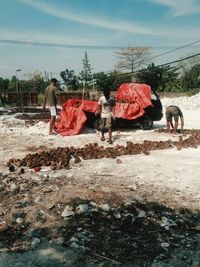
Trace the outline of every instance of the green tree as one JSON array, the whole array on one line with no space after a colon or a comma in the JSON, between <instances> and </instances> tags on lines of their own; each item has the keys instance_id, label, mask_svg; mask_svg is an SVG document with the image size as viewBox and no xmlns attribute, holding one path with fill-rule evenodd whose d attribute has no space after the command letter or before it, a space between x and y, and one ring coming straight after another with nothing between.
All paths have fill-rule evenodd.
<instances>
[{"instance_id":1,"label":"green tree","mask_svg":"<svg viewBox=\"0 0 200 267\"><path fill-rule=\"evenodd\" d=\"M193 65L189 70L185 72L181 78L181 83L182 87L186 90L188 90L200 87L200 64L195 64L197 65Z\"/></svg>"},{"instance_id":2,"label":"green tree","mask_svg":"<svg viewBox=\"0 0 200 267\"><path fill-rule=\"evenodd\" d=\"M79 86L78 78L75 74L74 70L71 70L67 69L65 70L60 72L60 75L67 88L74 90L77 90Z\"/></svg>"},{"instance_id":3,"label":"green tree","mask_svg":"<svg viewBox=\"0 0 200 267\"><path fill-rule=\"evenodd\" d=\"M200 57L199 55L194 57L192 56L195 54L197 54L197 52L193 51L195 52L188 53L184 56L179 58L181 59L185 59L183 58L190 57L187 59L183 60L178 63L178 67L180 71L180 74L183 75L187 73L189 71L190 71L193 66L198 64L200 61Z\"/></svg>"},{"instance_id":4,"label":"green tree","mask_svg":"<svg viewBox=\"0 0 200 267\"><path fill-rule=\"evenodd\" d=\"M126 75L123 74L116 71L109 73L100 72L95 74L94 73L94 77L96 81L97 89L100 90L106 89L111 90L117 90L122 83L126 82L130 82L130 76Z\"/></svg>"},{"instance_id":5,"label":"green tree","mask_svg":"<svg viewBox=\"0 0 200 267\"><path fill-rule=\"evenodd\" d=\"M140 82L145 83L151 86L151 88L155 89L157 91L161 83L161 75L162 71L161 68L156 66L153 63L147 67L148 68L141 71L140 71L136 74L137 80Z\"/></svg>"},{"instance_id":6,"label":"green tree","mask_svg":"<svg viewBox=\"0 0 200 267\"><path fill-rule=\"evenodd\" d=\"M160 91L172 91L174 87L178 87L178 77L179 73L178 72L178 68L176 67L172 67L169 65L165 66L162 66L161 68L160 87Z\"/></svg>"},{"instance_id":7,"label":"green tree","mask_svg":"<svg viewBox=\"0 0 200 267\"><path fill-rule=\"evenodd\" d=\"M177 85L178 81L178 71L177 73L178 68L169 66L170 65L164 66L156 66L153 64L152 64L148 66L147 69L141 71L137 73L137 79L141 82L143 82L150 85L153 89L161 91L171 90L172 89Z\"/></svg>"},{"instance_id":8,"label":"green tree","mask_svg":"<svg viewBox=\"0 0 200 267\"><path fill-rule=\"evenodd\" d=\"M44 93L46 86L47 88L48 83L49 82L45 81L45 78L42 73L43 72L37 71L33 73L31 73L26 75L27 78L28 79L19 81L19 84L23 92L35 91L39 93Z\"/></svg>"},{"instance_id":9,"label":"green tree","mask_svg":"<svg viewBox=\"0 0 200 267\"><path fill-rule=\"evenodd\" d=\"M88 57L87 52L85 52L85 56L83 60L83 69L80 73L80 78L85 87L85 89L89 89L91 84L92 79L93 79L91 66L90 65Z\"/></svg>"}]
</instances>

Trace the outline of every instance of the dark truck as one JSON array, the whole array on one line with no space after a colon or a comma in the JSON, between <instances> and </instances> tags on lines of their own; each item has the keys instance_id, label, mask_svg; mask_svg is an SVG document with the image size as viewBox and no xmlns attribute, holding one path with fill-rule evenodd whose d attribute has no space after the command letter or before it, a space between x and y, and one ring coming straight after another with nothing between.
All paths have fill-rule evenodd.
<instances>
[{"instance_id":1,"label":"dark truck","mask_svg":"<svg viewBox=\"0 0 200 267\"><path fill-rule=\"evenodd\" d=\"M122 117L119 111L115 112L114 116L113 125L115 127L130 127L136 124L140 125L141 129L148 130L152 129L154 121L158 121L162 119L163 115L163 111L162 104L159 97L157 93L147 85L141 84L131 83L133 84L123 84L119 89L116 95L116 105L117 109L123 109L125 105L129 105L128 109L134 109L134 105L137 104L141 109L132 116L125 116L128 114L124 113ZM88 120L87 120L90 125L94 122L94 127L98 130L100 130L99 126L100 122L100 118L95 119L94 114L87 114ZM146 100L142 102L147 102L141 108L141 103L141 99ZM118 100L120 104L121 103L118 107ZM135 97L132 96L135 95ZM120 92L121 89L121 94Z\"/></svg>"},{"instance_id":2,"label":"dark truck","mask_svg":"<svg viewBox=\"0 0 200 267\"><path fill-rule=\"evenodd\" d=\"M131 83L125 83L121 85L116 94L115 99L116 104L114 110L114 121L113 126L119 127L123 126L130 127L135 124L139 124L143 130L150 130L153 126L153 121L159 121L163 117L162 106L160 99L156 92L150 88L150 86L145 84ZM63 109L60 113L60 119L56 123L56 131L63 136L70 135L75 135L81 133L82 129L84 125L91 127L94 127L98 130L100 130L99 124L100 118L94 115L98 109L98 105L97 101L86 100L76 99L70 99L63 105Z\"/></svg>"}]
</instances>

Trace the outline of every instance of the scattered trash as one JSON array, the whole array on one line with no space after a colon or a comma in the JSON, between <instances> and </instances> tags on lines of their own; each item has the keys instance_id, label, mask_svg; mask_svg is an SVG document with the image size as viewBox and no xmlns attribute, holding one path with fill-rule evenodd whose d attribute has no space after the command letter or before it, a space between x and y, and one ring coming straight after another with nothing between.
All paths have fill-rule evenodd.
<instances>
[{"instance_id":1,"label":"scattered trash","mask_svg":"<svg viewBox=\"0 0 200 267\"><path fill-rule=\"evenodd\" d=\"M75 213L72 208L73 207L71 207L67 205L66 205L61 215L62 217L67 218L65 217L70 217L75 215Z\"/></svg>"},{"instance_id":2,"label":"scattered trash","mask_svg":"<svg viewBox=\"0 0 200 267\"><path fill-rule=\"evenodd\" d=\"M164 249L169 247L169 243L163 242L162 244L161 242L161 247L164 248Z\"/></svg>"},{"instance_id":3,"label":"scattered trash","mask_svg":"<svg viewBox=\"0 0 200 267\"><path fill-rule=\"evenodd\" d=\"M14 172L15 171L15 167L16 166L13 165L9 166L9 170L10 172Z\"/></svg>"},{"instance_id":4,"label":"scattered trash","mask_svg":"<svg viewBox=\"0 0 200 267\"><path fill-rule=\"evenodd\" d=\"M31 243L31 247L33 250L37 248L38 247L40 243L40 239L38 238L34 238Z\"/></svg>"},{"instance_id":5,"label":"scattered trash","mask_svg":"<svg viewBox=\"0 0 200 267\"><path fill-rule=\"evenodd\" d=\"M24 174L25 172L24 168L22 168L19 170L19 174Z\"/></svg>"},{"instance_id":6,"label":"scattered trash","mask_svg":"<svg viewBox=\"0 0 200 267\"><path fill-rule=\"evenodd\" d=\"M39 172L41 169L41 167L37 166L35 168L34 166L34 171L37 172Z\"/></svg>"},{"instance_id":7,"label":"scattered trash","mask_svg":"<svg viewBox=\"0 0 200 267\"><path fill-rule=\"evenodd\" d=\"M81 214L90 213L91 211L91 206L88 204L82 204L78 205L78 207L76 208L76 212L77 214Z\"/></svg>"},{"instance_id":8,"label":"scattered trash","mask_svg":"<svg viewBox=\"0 0 200 267\"><path fill-rule=\"evenodd\" d=\"M9 229L9 227L5 221L1 221L3 222L0 222L0 233L1 233Z\"/></svg>"},{"instance_id":9,"label":"scattered trash","mask_svg":"<svg viewBox=\"0 0 200 267\"><path fill-rule=\"evenodd\" d=\"M18 217L16 220L17 225L18 224L21 224L23 222L22 218Z\"/></svg>"},{"instance_id":10,"label":"scattered trash","mask_svg":"<svg viewBox=\"0 0 200 267\"><path fill-rule=\"evenodd\" d=\"M123 163L122 162L121 159L117 158L119 159L116 159L116 163L119 164Z\"/></svg>"},{"instance_id":11,"label":"scattered trash","mask_svg":"<svg viewBox=\"0 0 200 267\"><path fill-rule=\"evenodd\" d=\"M99 208L104 212L109 212L110 210L110 208L108 204L101 204L103 205L99 205Z\"/></svg>"}]
</instances>

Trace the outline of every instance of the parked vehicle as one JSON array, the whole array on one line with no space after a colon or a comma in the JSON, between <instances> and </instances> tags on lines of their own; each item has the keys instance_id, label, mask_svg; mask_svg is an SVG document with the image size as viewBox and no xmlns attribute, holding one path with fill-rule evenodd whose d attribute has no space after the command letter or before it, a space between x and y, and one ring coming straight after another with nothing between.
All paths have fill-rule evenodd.
<instances>
[{"instance_id":1,"label":"parked vehicle","mask_svg":"<svg viewBox=\"0 0 200 267\"><path fill-rule=\"evenodd\" d=\"M116 127L124 126L130 127L135 124L139 124L143 130L148 130L152 129L154 121L158 121L162 119L163 115L162 104L158 95L155 91L145 84L140 84L132 83L130 84L124 84L120 87L118 92L116 95L116 108L114 114L113 126ZM97 118L94 123L94 127L98 130L100 130L99 126L100 122L100 118ZM92 120L91 115L87 114L90 116L90 123ZM125 112L121 113L120 111L125 109ZM138 110L134 107L139 107Z\"/></svg>"},{"instance_id":2,"label":"parked vehicle","mask_svg":"<svg viewBox=\"0 0 200 267\"><path fill-rule=\"evenodd\" d=\"M114 111L114 126L120 127L121 125L129 127L135 124L140 124L141 128L145 130L150 130L153 126L153 122L161 119L163 115L162 110L162 105L160 100L158 96L155 91L151 89L148 85L144 84L130 83L123 83L120 87L115 96L116 104ZM80 133L84 125L86 125L90 127L94 127L98 130L100 130L99 124L100 118L95 117L95 113L99 107L97 101L86 100L76 99L70 99L63 105L63 109L60 113L60 120L56 122L56 131L62 135L74 135Z\"/></svg>"}]
</instances>

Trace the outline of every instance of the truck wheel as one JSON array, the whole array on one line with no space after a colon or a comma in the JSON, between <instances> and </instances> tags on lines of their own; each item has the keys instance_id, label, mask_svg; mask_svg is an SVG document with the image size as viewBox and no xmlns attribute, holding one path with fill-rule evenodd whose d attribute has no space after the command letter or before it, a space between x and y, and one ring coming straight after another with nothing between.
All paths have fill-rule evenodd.
<instances>
[{"instance_id":1,"label":"truck wheel","mask_svg":"<svg viewBox=\"0 0 200 267\"><path fill-rule=\"evenodd\" d=\"M141 123L140 124L141 129L145 130L149 130L152 129L153 125L153 121L151 117L147 115L145 115Z\"/></svg>"},{"instance_id":2,"label":"truck wheel","mask_svg":"<svg viewBox=\"0 0 200 267\"><path fill-rule=\"evenodd\" d=\"M95 120L94 123L94 128L99 131L101 131L100 127L101 119L99 118Z\"/></svg>"}]
</instances>

